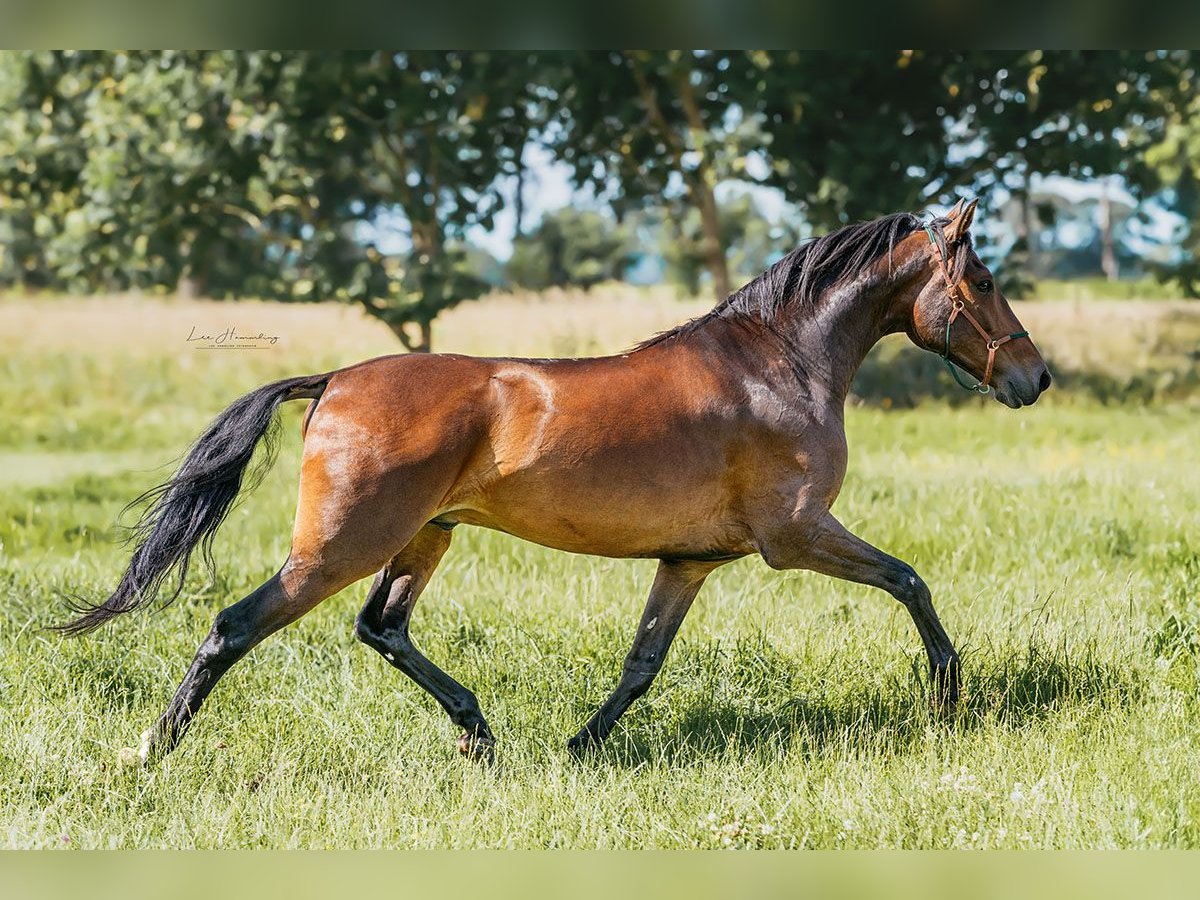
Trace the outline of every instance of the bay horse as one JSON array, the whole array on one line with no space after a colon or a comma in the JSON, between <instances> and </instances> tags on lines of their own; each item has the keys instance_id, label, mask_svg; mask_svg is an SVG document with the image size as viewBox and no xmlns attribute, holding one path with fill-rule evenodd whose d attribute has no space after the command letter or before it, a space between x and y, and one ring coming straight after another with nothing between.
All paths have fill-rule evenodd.
<instances>
[{"instance_id":1,"label":"bay horse","mask_svg":"<svg viewBox=\"0 0 1200 900\"><path fill-rule=\"evenodd\" d=\"M947 216L927 220L905 212L850 226L803 244L709 312L617 356L585 359L518 359L419 354L377 358L332 372L277 381L244 395L217 417L167 483L148 492L130 564L110 597L96 605L75 601L67 633L86 633L122 613L178 597L195 551L211 566L211 540L239 493L257 443L274 435L276 409L283 402L307 398L297 512L289 555L278 572L242 600L220 611L164 714L125 758L145 764L174 749L217 681L255 645L352 583L374 573L374 581L356 622L356 635L429 693L463 731L457 745L464 755L490 761L495 739L474 694L416 649L408 632L413 609L460 524L483 526L564 551L660 562L616 689L567 746L576 753L600 744L632 702L648 690L706 576L723 564L756 553L774 570L805 569L883 589L909 610L928 657L935 706L952 707L959 694L959 658L932 605L930 590L912 567L851 534L830 512L847 468L844 404L858 365L880 337L897 331L980 379L974 387L1014 409L1032 403L1051 385L1048 368L972 247L969 231L976 205L959 202Z\"/></svg>"}]
</instances>

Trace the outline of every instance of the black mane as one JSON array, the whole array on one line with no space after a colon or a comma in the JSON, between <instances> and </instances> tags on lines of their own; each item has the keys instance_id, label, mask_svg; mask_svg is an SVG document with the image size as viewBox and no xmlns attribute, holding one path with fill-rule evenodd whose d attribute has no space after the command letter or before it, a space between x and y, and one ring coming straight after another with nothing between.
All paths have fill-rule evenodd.
<instances>
[{"instance_id":1,"label":"black mane","mask_svg":"<svg viewBox=\"0 0 1200 900\"><path fill-rule=\"evenodd\" d=\"M639 343L632 349L639 350L672 338L688 334L714 318L746 317L772 327L782 311L796 304L813 308L828 291L856 278L886 254L890 260L895 245L914 232L929 226L944 257L949 255L944 229L951 222L947 218L935 218L925 223L916 213L900 212L869 221L852 224L798 246L756 278L720 302L709 312ZM952 262L952 277L959 279L966 264L968 254L956 253Z\"/></svg>"}]
</instances>

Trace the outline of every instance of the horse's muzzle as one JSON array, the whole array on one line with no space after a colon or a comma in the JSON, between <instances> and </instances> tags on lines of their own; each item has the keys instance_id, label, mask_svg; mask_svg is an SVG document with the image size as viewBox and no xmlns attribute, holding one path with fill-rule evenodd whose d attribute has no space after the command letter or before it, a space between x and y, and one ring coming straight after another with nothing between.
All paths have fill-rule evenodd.
<instances>
[{"instance_id":1,"label":"horse's muzzle","mask_svg":"<svg viewBox=\"0 0 1200 900\"><path fill-rule=\"evenodd\" d=\"M997 385L994 390L996 398L1010 408L1015 409L1031 405L1051 386L1052 377L1048 369L1043 364L1039 373L1022 384L1011 378L1006 379L1003 386Z\"/></svg>"}]
</instances>

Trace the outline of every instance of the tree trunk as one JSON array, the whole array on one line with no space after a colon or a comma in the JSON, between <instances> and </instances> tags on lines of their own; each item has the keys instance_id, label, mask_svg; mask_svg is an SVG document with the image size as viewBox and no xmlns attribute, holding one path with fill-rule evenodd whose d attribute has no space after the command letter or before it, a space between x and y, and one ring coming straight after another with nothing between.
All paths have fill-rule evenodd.
<instances>
[{"instance_id":1,"label":"tree trunk","mask_svg":"<svg viewBox=\"0 0 1200 900\"><path fill-rule=\"evenodd\" d=\"M205 296L207 289L207 280L206 273L203 268L196 265L197 258L202 254L204 250L198 250L194 240L187 240L179 247L184 262L176 284L175 293L178 298L185 301L195 300Z\"/></svg>"},{"instance_id":2,"label":"tree trunk","mask_svg":"<svg viewBox=\"0 0 1200 900\"><path fill-rule=\"evenodd\" d=\"M431 322L390 321L386 323L408 352L419 353L426 353L431 352L431 341L432 335ZM415 325L417 329L416 338L409 329L409 325Z\"/></svg>"},{"instance_id":3,"label":"tree trunk","mask_svg":"<svg viewBox=\"0 0 1200 900\"><path fill-rule=\"evenodd\" d=\"M526 184L526 168L524 160L525 147L523 145L517 156L516 164L517 168L514 196L514 240L519 240L524 237L524 228L526 217L525 190Z\"/></svg>"},{"instance_id":4,"label":"tree trunk","mask_svg":"<svg viewBox=\"0 0 1200 900\"><path fill-rule=\"evenodd\" d=\"M1119 276L1119 270L1115 250L1112 215L1112 205L1107 180L1102 186L1099 208L1099 224L1101 236L1101 268L1107 280L1111 282L1116 281Z\"/></svg>"},{"instance_id":5,"label":"tree trunk","mask_svg":"<svg viewBox=\"0 0 1200 900\"><path fill-rule=\"evenodd\" d=\"M705 129L703 117L697 103L688 72L680 73L675 83L691 137L691 148L684 147L674 127L667 120L658 101L656 91L642 70L636 53L625 51L631 71L651 120L672 153L677 171L683 178L688 190L689 201L700 213L704 239L706 267L713 278L717 302L724 300L731 291L725 251L720 238L716 202L710 177L711 170L705 147ZM689 150L698 153L699 161L694 170L688 171L684 165L685 151Z\"/></svg>"},{"instance_id":6,"label":"tree trunk","mask_svg":"<svg viewBox=\"0 0 1200 900\"><path fill-rule=\"evenodd\" d=\"M693 189L694 199L699 209L704 235L704 253L707 267L713 279L714 292L718 302L722 301L732 292L725 251L720 239L717 209L713 188L704 177L704 172L697 172Z\"/></svg>"},{"instance_id":7,"label":"tree trunk","mask_svg":"<svg viewBox=\"0 0 1200 900\"><path fill-rule=\"evenodd\" d=\"M679 80L679 94L692 138L693 148L699 153L699 161L690 182L693 201L699 210L704 234L705 257L707 266L713 278L715 295L718 302L722 301L732 292L725 250L720 236L718 216L711 167L705 147L705 124L697 103L690 79L685 73Z\"/></svg>"},{"instance_id":8,"label":"tree trunk","mask_svg":"<svg viewBox=\"0 0 1200 900\"><path fill-rule=\"evenodd\" d=\"M195 277L187 269L181 275L176 286L175 293L177 298L184 301L190 301L198 299L204 296L205 289L201 280Z\"/></svg>"},{"instance_id":9,"label":"tree trunk","mask_svg":"<svg viewBox=\"0 0 1200 900\"><path fill-rule=\"evenodd\" d=\"M1031 276L1036 277L1041 276L1040 264L1038 219L1036 205L1029 192L1027 184L1023 196L1024 231L1027 249L1027 269Z\"/></svg>"},{"instance_id":10,"label":"tree trunk","mask_svg":"<svg viewBox=\"0 0 1200 900\"><path fill-rule=\"evenodd\" d=\"M1030 236L1029 232L1028 211L1029 200L1027 190L1021 189L1013 189L1012 199L1016 206L1016 213L1013 228L1015 240L1013 253L1009 263L1028 268Z\"/></svg>"}]
</instances>

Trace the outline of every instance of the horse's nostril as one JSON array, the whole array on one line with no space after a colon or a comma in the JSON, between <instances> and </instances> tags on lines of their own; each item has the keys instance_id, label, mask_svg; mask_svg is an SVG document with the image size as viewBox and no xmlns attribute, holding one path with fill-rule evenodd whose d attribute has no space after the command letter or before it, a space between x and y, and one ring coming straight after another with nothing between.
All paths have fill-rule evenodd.
<instances>
[{"instance_id":1,"label":"horse's nostril","mask_svg":"<svg viewBox=\"0 0 1200 900\"><path fill-rule=\"evenodd\" d=\"M1044 392L1050 387L1052 380L1051 374L1049 373L1048 369L1043 369L1043 372L1039 381L1039 392Z\"/></svg>"}]
</instances>

